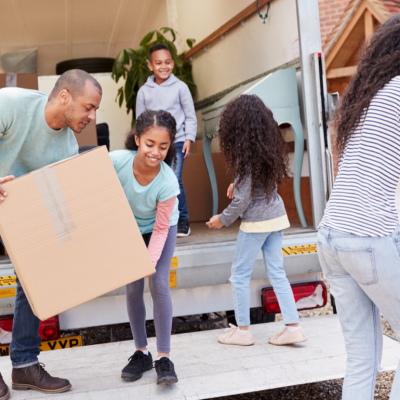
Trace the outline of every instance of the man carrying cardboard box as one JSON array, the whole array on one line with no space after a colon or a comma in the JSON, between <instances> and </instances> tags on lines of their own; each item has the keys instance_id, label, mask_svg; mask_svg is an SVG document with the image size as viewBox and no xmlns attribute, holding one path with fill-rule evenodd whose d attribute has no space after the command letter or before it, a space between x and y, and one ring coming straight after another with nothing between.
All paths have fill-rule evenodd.
<instances>
[{"instance_id":1,"label":"man carrying cardboard box","mask_svg":"<svg viewBox=\"0 0 400 400\"><path fill-rule=\"evenodd\" d=\"M95 112L98 108L102 97L102 89L98 82L87 73L81 70L70 70L61 75L49 97L38 91L15 88L0 89L0 205L8 196L1 184L50 164L57 162L77 154L79 149L73 132L80 133L90 122L95 120ZM59 393L67 390L72 386L68 380L53 377L45 371L38 361L40 350L41 338L38 333L40 321L33 313L17 276L17 288L11 346L12 376L12 386L14 390L23 390L32 389L46 393ZM0 400L9 398L9 390L0 373Z\"/></svg>"}]
</instances>

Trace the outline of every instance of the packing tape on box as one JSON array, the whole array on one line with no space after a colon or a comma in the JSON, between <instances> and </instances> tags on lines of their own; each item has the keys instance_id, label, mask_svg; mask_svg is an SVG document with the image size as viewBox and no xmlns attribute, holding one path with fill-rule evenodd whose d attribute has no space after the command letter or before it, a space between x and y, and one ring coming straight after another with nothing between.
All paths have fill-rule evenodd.
<instances>
[{"instance_id":1,"label":"packing tape on box","mask_svg":"<svg viewBox=\"0 0 400 400\"><path fill-rule=\"evenodd\" d=\"M46 207L47 211L52 223L60 244L64 244L72 239L71 232L77 228L71 214L69 208L54 170L51 166L32 173L34 179L43 201Z\"/></svg>"}]
</instances>

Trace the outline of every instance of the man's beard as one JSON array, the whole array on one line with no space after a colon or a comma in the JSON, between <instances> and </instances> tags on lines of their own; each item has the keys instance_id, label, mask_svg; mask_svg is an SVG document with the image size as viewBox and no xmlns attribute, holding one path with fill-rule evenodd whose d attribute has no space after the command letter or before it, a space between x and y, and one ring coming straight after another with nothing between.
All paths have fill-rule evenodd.
<instances>
[{"instance_id":1,"label":"man's beard","mask_svg":"<svg viewBox=\"0 0 400 400\"><path fill-rule=\"evenodd\" d=\"M74 126L74 116L73 118L74 112L74 108L73 104L69 104L67 108L64 113L65 124L71 129L75 132L76 126Z\"/></svg>"}]
</instances>

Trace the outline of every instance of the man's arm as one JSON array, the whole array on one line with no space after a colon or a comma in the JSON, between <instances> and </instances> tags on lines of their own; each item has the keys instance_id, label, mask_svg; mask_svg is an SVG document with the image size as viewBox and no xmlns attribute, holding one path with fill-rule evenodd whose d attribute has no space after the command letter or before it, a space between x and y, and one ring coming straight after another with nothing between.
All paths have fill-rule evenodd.
<instances>
[{"instance_id":1,"label":"man's arm","mask_svg":"<svg viewBox=\"0 0 400 400\"><path fill-rule=\"evenodd\" d=\"M1 158L1 148L2 140L6 140L7 131L10 127L14 118L14 110L12 106L10 108L10 99L4 91L0 90L0 104L5 105L1 107L3 112L0 112L0 160ZM14 176L7 176L3 177L0 177L0 204L4 201L8 194L5 189L1 184L5 183L14 179ZM3 111L6 106L6 112Z\"/></svg>"},{"instance_id":2,"label":"man's arm","mask_svg":"<svg viewBox=\"0 0 400 400\"><path fill-rule=\"evenodd\" d=\"M6 137L7 131L10 127L15 117L13 112L15 111L13 98L6 92L8 91L0 88L0 105L1 109L0 114L0 141Z\"/></svg>"}]
</instances>

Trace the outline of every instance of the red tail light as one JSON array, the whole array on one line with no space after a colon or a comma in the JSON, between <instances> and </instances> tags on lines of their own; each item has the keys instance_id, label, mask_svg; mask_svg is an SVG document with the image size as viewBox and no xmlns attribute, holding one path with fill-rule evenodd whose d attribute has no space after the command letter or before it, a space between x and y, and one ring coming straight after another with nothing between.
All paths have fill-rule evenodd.
<instances>
[{"instance_id":1,"label":"red tail light","mask_svg":"<svg viewBox=\"0 0 400 400\"><path fill-rule=\"evenodd\" d=\"M298 311L324 307L327 302L327 289L323 281L316 281L318 282L295 284L291 285L297 308ZM271 288L264 288L262 291L263 308L265 313L279 313L281 312L277 297L273 289Z\"/></svg>"},{"instance_id":2,"label":"red tail light","mask_svg":"<svg viewBox=\"0 0 400 400\"><path fill-rule=\"evenodd\" d=\"M58 339L60 334L59 323L58 315L47 320L40 322L39 333L43 341L50 340ZM0 345L10 344L12 335L13 319L13 315L6 316L0 317Z\"/></svg>"},{"instance_id":3,"label":"red tail light","mask_svg":"<svg viewBox=\"0 0 400 400\"><path fill-rule=\"evenodd\" d=\"M13 321L13 316L6 316L4 317L0 317L0 328L5 331L7 332L11 332L12 331Z\"/></svg>"},{"instance_id":4,"label":"red tail light","mask_svg":"<svg viewBox=\"0 0 400 400\"><path fill-rule=\"evenodd\" d=\"M60 331L59 326L59 321L58 316L56 316L44 321L41 321L39 331L39 333L42 338L42 340L50 340L57 339L59 336Z\"/></svg>"}]
</instances>

